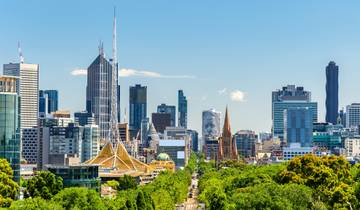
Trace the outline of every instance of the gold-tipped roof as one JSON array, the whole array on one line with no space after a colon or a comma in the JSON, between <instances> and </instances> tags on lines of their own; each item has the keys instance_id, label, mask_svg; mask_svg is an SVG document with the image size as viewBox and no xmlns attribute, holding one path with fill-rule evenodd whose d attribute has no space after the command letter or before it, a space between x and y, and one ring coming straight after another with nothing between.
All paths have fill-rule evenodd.
<instances>
[{"instance_id":1,"label":"gold-tipped roof","mask_svg":"<svg viewBox=\"0 0 360 210\"><path fill-rule=\"evenodd\" d=\"M152 170L149 166L142 162L129 155L122 143L118 143L113 145L109 142L104 145L104 146L98 155L94 158L85 162L85 164L94 164L98 165L102 168L110 169L114 171L120 171L125 173L128 171L143 173L148 173Z\"/></svg>"}]
</instances>

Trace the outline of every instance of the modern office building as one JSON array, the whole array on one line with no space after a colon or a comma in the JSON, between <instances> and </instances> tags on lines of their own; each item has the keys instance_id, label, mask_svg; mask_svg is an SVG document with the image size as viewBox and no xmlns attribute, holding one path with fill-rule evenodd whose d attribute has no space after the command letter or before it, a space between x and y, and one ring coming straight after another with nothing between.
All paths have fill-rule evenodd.
<instances>
[{"instance_id":1,"label":"modern office building","mask_svg":"<svg viewBox=\"0 0 360 210\"><path fill-rule=\"evenodd\" d=\"M38 146L38 128L25 128L23 129L22 130L22 138L21 136L22 142L22 158L24 158L26 160L27 164L36 164L37 160Z\"/></svg>"},{"instance_id":2,"label":"modern office building","mask_svg":"<svg viewBox=\"0 0 360 210\"><path fill-rule=\"evenodd\" d=\"M39 113L51 114L53 112L58 111L58 91L56 90L40 90L39 93Z\"/></svg>"},{"instance_id":3,"label":"modern office building","mask_svg":"<svg viewBox=\"0 0 360 210\"><path fill-rule=\"evenodd\" d=\"M112 64L104 56L103 50L100 48L100 52L97 57L87 69L87 77L86 100L86 111L89 113L94 113L95 123L99 126L100 132L100 138L106 140L110 140L110 128L111 106L111 101L112 79ZM116 77L116 82L118 82Z\"/></svg>"},{"instance_id":4,"label":"modern office building","mask_svg":"<svg viewBox=\"0 0 360 210\"><path fill-rule=\"evenodd\" d=\"M352 127L356 127L360 125L360 103L352 103L352 104L347 106L346 109L346 127L350 128Z\"/></svg>"},{"instance_id":5,"label":"modern office building","mask_svg":"<svg viewBox=\"0 0 360 210\"><path fill-rule=\"evenodd\" d=\"M93 158L95 158L100 150L100 142L99 129L97 125L93 125L89 124L91 125L85 125L83 128L83 132L82 147L81 151L83 153L79 156L81 156L81 162L84 162Z\"/></svg>"},{"instance_id":6,"label":"modern office building","mask_svg":"<svg viewBox=\"0 0 360 210\"><path fill-rule=\"evenodd\" d=\"M165 153L169 155L171 159L172 160L173 160L177 169L181 167L185 167L187 163L188 158L186 154L187 154L187 151L186 144L185 140L169 139L165 139L163 140L159 140L159 146L158 153Z\"/></svg>"},{"instance_id":7,"label":"modern office building","mask_svg":"<svg viewBox=\"0 0 360 210\"><path fill-rule=\"evenodd\" d=\"M340 120L340 124L344 127L346 127L346 114L344 109L341 109L339 112L338 120L339 118Z\"/></svg>"},{"instance_id":8,"label":"modern office building","mask_svg":"<svg viewBox=\"0 0 360 210\"><path fill-rule=\"evenodd\" d=\"M297 87L294 85L288 85L283 87L281 87L283 88L272 92L272 103L276 102L289 101L295 101L310 102L311 100L311 93L310 91L306 91L305 92L304 87L299 86Z\"/></svg>"},{"instance_id":9,"label":"modern office building","mask_svg":"<svg viewBox=\"0 0 360 210\"><path fill-rule=\"evenodd\" d=\"M129 128L128 123L120 123L118 124L119 134L120 140L123 142L129 142L130 140Z\"/></svg>"},{"instance_id":10,"label":"modern office building","mask_svg":"<svg viewBox=\"0 0 360 210\"><path fill-rule=\"evenodd\" d=\"M303 147L311 147L313 139L313 116L312 112L309 107L290 107L284 110L284 141L288 146L292 143L299 143Z\"/></svg>"},{"instance_id":11,"label":"modern office building","mask_svg":"<svg viewBox=\"0 0 360 210\"><path fill-rule=\"evenodd\" d=\"M327 67L326 68L326 122L329 122L333 124L337 124L338 112L338 90L339 86L338 81L339 68L334 61L330 61Z\"/></svg>"},{"instance_id":12,"label":"modern office building","mask_svg":"<svg viewBox=\"0 0 360 210\"><path fill-rule=\"evenodd\" d=\"M187 104L187 99L183 92L183 90L179 90L178 93L178 126L180 127L187 128L187 116L188 111Z\"/></svg>"},{"instance_id":13,"label":"modern office building","mask_svg":"<svg viewBox=\"0 0 360 210\"><path fill-rule=\"evenodd\" d=\"M76 112L74 113L74 117L75 123L77 123L81 126L89 125L94 124L95 124L95 118L94 113L90 113L86 111L81 111L83 112Z\"/></svg>"},{"instance_id":14,"label":"modern office building","mask_svg":"<svg viewBox=\"0 0 360 210\"><path fill-rule=\"evenodd\" d=\"M166 128L171 126L171 114L169 113L152 113L152 123L154 124L156 131L158 131L160 133L164 133L164 131Z\"/></svg>"},{"instance_id":15,"label":"modern office building","mask_svg":"<svg viewBox=\"0 0 360 210\"><path fill-rule=\"evenodd\" d=\"M273 137L277 137L281 139L283 142L284 138L284 110L286 110L290 108L308 108L311 113L313 122L317 122L318 118L317 111L317 104L316 102L312 102L292 101L283 101L281 102L274 102L273 105Z\"/></svg>"},{"instance_id":16,"label":"modern office building","mask_svg":"<svg viewBox=\"0 0 360 210\"><path fill-rule=\"evenodd\" d=\"M191 150L195 152L199 152L200 151L199 147L198 132L194 130L187 130L187 131L189 134L191 138Z\"/></svg>"},{"instance_id":17,"label":"modern office building","mask_svg":"<svg viewBox=\"0 0 360 210\"><path fill-rule=\"evenodd\" d=\"M347 157L353 157L360 156L360 137L354 137L352 138L347 138L344 140L344 144L345 154Z\"/></svg>"},{"instance_id":18,"label":"modern office building","mask_svg":"<svg viewBox=\"0 0 360 210\"><path fill-rule=\"evenodd\" d=\"M87 165L83 164L85 165L48 165L47 164L46 169L57 176L60 176L63 180L64 187L83 187L91 189L98 191L100 190L100 183L101 181L99 175L99 166L97 165Z\"/></svg>"},{"instance_id":19,"label":"modern office building","mask_svg":"<svg viewBox=\"0 0 360 210\"><path fill-rule=\"evenodd\" d=\"M290 160L295 157L299 156L303 156L307 154L313 154L313 149L310 147L302 147L300 143L292 143L288 146L283 148L283 156L284 160Z\"/></svg>"},{"instance_id":20,"label":"modern office building","mask_svg":"<svg viewBox=\"0 0 360 210\"><path fill-rule=\"evenodd\" d=\"M13 63L8 64L4 64L3 71L4 75L14 76L18 77L17 89L17 93L18 93L21 99L20 108L20 125L21 129L26 128L32 128L37 126L37 122L39 113L39 65L37 64Z\"/></svg>"},{"instance_id":21,"label":"modern office building","mask_svg":"<svg viewBox=\"0 0 360 210\"><path fill-rule=\"evenodd\" d=\"M20 145L21 147L20 138L20 118L19 113L20 101L19 96L17 93L17 83L18 79L16 77L6 76L0 76L0 158L4 158L10 163L11 167L14 172L14 180L20 183Z\"/></svg>"},{"instance_id":22,"label":"modern office building","mask_svg":"<svg viewBox=\"0 0 360 210\"><path fill-rule=\"evenodd\" d=\"M209 109L211 110L206 110L202 112L202 132L203 142L204 142L208 139L210 139L217 138L221 136L221 129L220 124L221 116L221 112L219 112L214 109Z\"/></svg>"},{"instance_id":23,"label":"modern office building","mask_svg":"<svg viewBox=\"0 0 360 210\"><path fill-rule=\"evenodd\" d=\"M176 107L172 105L171 105L162 104L157 106L157 113L169 113L170 115L170 117L171 121L169 126L174 127L176 126Z\"/></svg>"},{"instance_id":24,"label":"modern office building","mask_svg":"<svg viewBox=\"0 0 360 210\"><path fill-rule=\"evenodd\" d=\"M138 85L132 86L130 88L129 101L130 113L130 117L129 115L130 120L129 122L130 134L131 138L136 136L138 132L141 128L141 121L147 117L147 88L148 87L137 84Z\"/></svg>"},{"instance_id":25,"label":"modern office building","mask_svg":"<svg viewBox=\"0 0 360 210\"><path fill-rule=\"evenodd\" d=\"M140 143L143 147L147 147L148 146L147 137L148 131L151 125L149 118L144 118L143 120L142 118L140 129L139 136L140 134ZM131 133L130 136L130 138L132 138L134 137L131 137Z\"/></svg>"},{"instance_id":26,"label":"modern office building","mask_svg":"<svg viewBox=\"0 0 360 210\"><path fill-rule=\"evenodd\" d=\"M254 131L248 130L241 130L234 134L234 139L236 142L238 154L240 155L240 157L246 158L255 157L256 155L256 144L258 140L258 135L256 135Z\"/></svg>"},{"instance_id":27,"label":"modern office building","mask_svg":"<svg viewBox=\"0 0 360 210\"><path fill-rule=\"evenodd\" d=\"M219 142L218 138L212 138L214 139L207 138L209 139L206 139L204 147L204 151L206 160L213 160L218 161L219 149Z\"/></svg>"}]
</instances>

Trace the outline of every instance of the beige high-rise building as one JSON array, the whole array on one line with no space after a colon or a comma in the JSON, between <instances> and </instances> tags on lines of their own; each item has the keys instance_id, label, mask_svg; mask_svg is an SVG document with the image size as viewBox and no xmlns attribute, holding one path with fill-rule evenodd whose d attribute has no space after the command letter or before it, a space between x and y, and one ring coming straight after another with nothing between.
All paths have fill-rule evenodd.
<instances>
[{"instance_id":1,"label":"beige high-rise building","mask_svg":"<svg viewBox=\"0 0 360 210\"><path fill-rule=\"evenodd\" d=\"M37 126L38 115L39 89L39 65L37 64L15 63L3 64L3 74L6 75L15 76L19 78L17 84L17 92L20 97L20 120L21 118L20 125L21 129L26 128L32 128Z\"/></svg>"}]
</instances>

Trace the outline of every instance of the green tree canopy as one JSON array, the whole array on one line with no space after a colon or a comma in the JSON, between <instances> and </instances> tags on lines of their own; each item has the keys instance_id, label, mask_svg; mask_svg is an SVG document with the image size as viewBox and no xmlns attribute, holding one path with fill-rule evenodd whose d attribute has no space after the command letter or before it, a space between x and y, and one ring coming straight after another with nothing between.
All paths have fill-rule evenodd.
<instances>
[{"instance_id":1,"label":"green tree canopy","mask_svg":"<svg viewBox=\"0 0 360 210\"><path fill-rule=\"evenodd\" d=\"M35 176L29 180L28 180L26 184L25 197L41 197L45 199L50 199L56 194L63 188L63 184L62 179L61 177L57 177L53 174L51 172L45 171L41 171Z\"/></svg>"},{"instance_id":2,"label":"green tree canopy","mask_svg":"<svg viewBox=\"0 0 360 210\"><path fill-rule=\"evenodd\" d=\"M52 200L66 209L73 209L94 210L98 210L107 209L102 200L100 196L95 190L91 190L86 188L78 187L74 187L72 188L66 188L61 191L56 195L54 196Z\"/></svg>"},{"instance_id":3,"label":"green tree canopy","mask_svg":"<svg viewBox=\"0 0 360 210\"><path fill-rule=\"evenodd\" d=\"M16 201L11 204L10 210L25 210L23 209L30 210L40 210L38 209L45 210L63 210L62 206L50 200L46 200L41 198L42 197L38 197L34 198L29 198L21 200Z\"/></svg>"},{"instance_id":4,"label":"green tree canopy","mask_svg":"<svg viewBox=\"0 0 360 210\"><path fill-rule=\"evenodd\" d=\"M124 175L124 176L119 178L118 183L119 183L118 187L118 191L119 190L136 189L138 184L137 183L135 178L128 175Z\"/></svg>"},{"instance_id":5,"label":"green tree canopy","mask_svg":"<svg viewBox=\"0 0 360 210\"><path fill-rule=\"evenodd\" d=\"M19 191L19 185L13 180L14 176L13 175L13 171L6 159L0 159L0 206L3 207L8 207L12 201L14 199L15 199Z\"/></svg>"}]
</instances>

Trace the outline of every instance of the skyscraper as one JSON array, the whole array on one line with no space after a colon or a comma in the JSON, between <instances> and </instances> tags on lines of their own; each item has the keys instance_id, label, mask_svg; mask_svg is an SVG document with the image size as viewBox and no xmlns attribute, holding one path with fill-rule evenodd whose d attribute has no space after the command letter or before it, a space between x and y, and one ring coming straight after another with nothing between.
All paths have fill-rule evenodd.
<instances>
[{"instance_id":1,"label":"skyscraper","mask_svg":"<svg viewBox=\"0 0 360 210\"><path fill-rule=\"evenodd\" d=\"M350 105L346 106L346 127L350 128L352 127L356 127L360 125L360 103L353 103Z\"/></svg>"},{"instance_id":2,"label":"skyscraper","mask_svg":"<svg viewBox=\"0 0 360 210\"><path fill-rule=\"evenodd\" d=\"M20 119L21 117L20 124L20 128L29 128L36 127L38 118L39 110L39 64L14 63L9 64L4 64L3 69L4 76L5 75L15 76L18 77L17 89L17 93L18 93L21 99L20 108Z\"/></svg>"},{"instance_id":3,"label":"skyscraper","mask_svg":"<svg viewBox=\"0 0 360 210\"><path fill-rule=\"evenodd\" d=\"M281 89L283 90L272 91L272 117L273 123L272 132L274 137L278 137L282 140L284 140L284 110L285 110L291 107L309 107L312 113L313 122L317 122L318 119L317 114L317 102L311 102L311 95L310 91L305 91L303 87L297 87L294 85L289 85Z\"/></svg>"},{"instance_id":4,"label":"skyscraper","mask_svg":"<svg viewBox=\"0 0 360 210\"><path fill-rule=\"evenodd\" d=\"M248 130L241 130L234 134L234 139L236 142L238 152L241 157L247 158L256 156L256 145L258 138L254 131Z\"/></svg>"},{"instance_id":5,"label":"skyscraper","mask_svg":"<svg viewBox=\"0 0 360 210\"><path fill-rule=\"evenodd\" d=\"M157 132L158 131L160 133L164 133L164 131L166 128L171 126L171 114L169 113L152 113L152 122Z\"/></svg>"},{"instance_id":6,"label":"skyscraper","mask_svg":"<svg viewBox=\"0 0 360 210\"><path fill-rule=\"evenodd\" d=\"M284 132L285 142L289 145L292 143L299 143L303 147L312 147L313 131L313 120L312 111L307 107L290 107L284 111Z\"/></svg>"},{"instance_id":7,"label":"skyscraper","mask_svg":"<svg viewBox=\"0 0 360 210\"><path fill-rule=\"evenodd\" d=\"M87 78L86 101L86 108L88 113L94 113L95 119L95 123L99 126L100 132L100 138L103 139L110 140L110 128L111 106L111 99L112 77L112 65L104 56L102 47L100 47L100 52L96 59L92 63L88 68Z\"/></svg>"},{"instance_id":8,"label":"skyscraper","mask_svg":"<svg viewBox=\"0 0 360 210\"><path fill-rule=\"evenodd\" d=\"M183 90L179 90L178 93L178 126L181 127L187 128L187 101L186 96L184 96Z\"/></svg>"},{"instance_id":9,"label":"skyscraper","mask_svg":"<svg viewBox=\"0 0 360 210\"><path fill-rule=\"evenodd\" d=\"M326 122L329 122L333 124L337 124L338 110L338 76L339 68L334 61L330 61L327 67L326 68Z\"/></svg>"},{"instance_id":10,"label":"skyscraper","mask_svg":"<svg viewBox=\"0 0 360 210\"><path fill-rule=\"evenodd\" d=\"M170 115L170 121L171 119L170 125L171 127L175 127L176 125L176 107L171 105L162 104L157 106L157 112L160 113L169 113Z\"/></svg>"},{"instance_id":11,"label":"skyscraper","mask_svg":"<svg viewBox=\"0 0 360 210\"><path fill-rule=\"evenodd\" d=\"M199 146L201 150L207 141L211 144L213 144L213 139L218 139L221 135L221 124L220 126L221 113L217 111L214 109L209 109L211 110L206 110L202 112L202 140Z\"/></svg>"},{"instance_id":12,"label":"skyscraper","mask_svg":"<svg viewBox=\"0 0 360 210\"><path fill-rule=\"evenodd\" d=\"M20 133L19 104L19 97L16 91L16 86L17 78L13 77L5 76L0 76L0 158L6 159L10 164L14 172L14 177L15 181L20 182Z\"/></svg>"},{"instance_id":13,"label":"skyscraper","mask_svg":"<svg viewBox=\"0 0 360 210\"><path fill-rule=\"evenodd\" d=\"M129 125L131 138L136 136L137 132L140 130L141 126L141 121L145 118L147 117L147 88L146 86L142 86L139 84L136 85L131 87L130 88L129 100L130 114L130 121Z\"/></svg>"},{"instance_id":14,"label":"skyscraper","mask_svg":"<svg viewBox=\"0 0 360 210\"><path fill-rule=\"evenodd\" d=\"M49 114L53 112L58 111L58 91L56 90L40 90L39 93L39 113L40 115Z\"/></svg>"}]
</instances>

